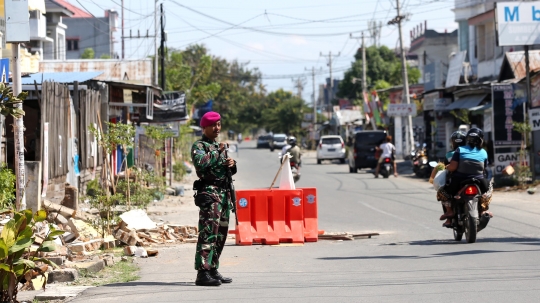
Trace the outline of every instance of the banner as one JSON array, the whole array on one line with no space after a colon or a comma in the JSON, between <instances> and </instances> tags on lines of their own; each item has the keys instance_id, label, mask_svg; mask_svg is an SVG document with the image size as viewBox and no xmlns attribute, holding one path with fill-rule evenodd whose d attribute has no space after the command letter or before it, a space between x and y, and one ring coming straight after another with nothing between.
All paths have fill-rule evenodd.
<instances>
[{"instance_id":1,"label":"banner","mask_svg":"<svg viewBox=\"0 0 540 303\"><path fill-rule=\"evenodd\" d=\"M519 163L519 155L516 151L516 153L496 153L495 156L494 163L495 161L494 174L500 175L506 166L514 166ZM529 166L530 162L529 154L527 153L526 153L523 165L525 166Z\"/></svg>"},{"instance_id":2,"label":"banner","mask_svg":"<svg viewBox=\"0 0 540 303\"><path fill-rule=\"evenodd\" d=\"M161 99L156 99L154 103L153 120L141 119L141 122L145 122L158 123L167 122L184 121L189 118L187 111L186 101L184 92L169 92L162 95Z\"/></svg>"},{"instance_id":3,"label":"banner","mask_svg":"<svg viewBox=\"0 0 540 303\"><path fill-rule=\"evenodd\" d=\"M416 104L414 103L410 103L412 104L388 104L388 107L387 112L388 116L407 116L411 115L412 116L416 116L417 114Z\"/></svg>"},{"instance_id":4,"label":"banner","mask_svg":"<svg viewBox=\"0 0 540 303\"><path fill-rule=\"evenodd\" d=\"M532 131L536 131L540 130L540 108L536 109L533 109L529 110L529 118L530 124L532 128Z\"/></svg>"},{"instance_id":5,"label":"banner","mask_svg":"<svg viewBox=\"0 0 540 303\"><path fill-rule=\"evenodd\" d=\"M523 87L516 84L504 84L500 85L492 85L493 111L493 121L498 121L492 125L494 132L494 143L495 147L502 146L520 146L521 144L522 137L520 133L514 130L513 122L524 122L523 104L526 100Z\"/></svg>"}]
</instances>

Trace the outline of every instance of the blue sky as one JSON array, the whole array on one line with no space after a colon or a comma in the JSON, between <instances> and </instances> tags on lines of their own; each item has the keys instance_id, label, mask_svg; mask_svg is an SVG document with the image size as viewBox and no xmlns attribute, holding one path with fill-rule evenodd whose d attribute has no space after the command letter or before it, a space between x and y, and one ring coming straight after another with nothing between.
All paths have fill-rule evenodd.
<instances>
[{"instance_id":1,"label":"blue sky","mask_svg":"<svg viewBox=\"0 0 540 303\"><path fill-rule=\"evenodd\" d=\"M358 40L348 38L350 33L358 37L362 30L368 35L368 20L382 21L381 44L393 48L398 47L398 27L385 25L396 15L396 2L388 0L299 0L249 1L231 0L227 1L207 0L159 0L164 3L169 47L184 48L191 43L204 43L212 54L231 60L236 59L242 62L250 62L249 66L259 68L265 77L263 81L269 92L282 88L289 90L294 90L293 78L305 76L306 84L303 96L310 103L312 90L311 75L304 70L314 68L323 70L316 78L317 84L322 83L329 74L326 58L320 56L320 52L333 54L342 53L333 61L334 77L340 79L353 60L353 55L360 45ZM428 28L440 31L457 29L452 10L455 0L401 0L402 12L410 15L404 26L405 46L410 44L409 32L414 27L427 20ZM155 0L125 0L125 31L128 36L130 28L134 34L139 30L144 34L148 29L152 34L154 26L153 11ZM102 16L104 9L112 8L120 11L120 0L68 0L72 4L83 7L97 17ZM140 58L154 53L152 39L127 39L125 48L126 58ZM115 47L120 54L121 44L116 43ZM117 34L117 41L120 42L120 30ZM366 39L366 44L371 45L370 39Z\"/></svg>"}]
</instances>

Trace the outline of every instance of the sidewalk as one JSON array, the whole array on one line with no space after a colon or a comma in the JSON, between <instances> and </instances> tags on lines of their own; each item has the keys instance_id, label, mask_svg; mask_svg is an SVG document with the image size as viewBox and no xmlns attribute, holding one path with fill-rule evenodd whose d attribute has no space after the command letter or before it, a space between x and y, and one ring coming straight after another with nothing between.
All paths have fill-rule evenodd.
<instances>
[{"instance_id":1,"label":"sidewalk","mask_svg":"<svg viewBox=\"0 0 540 303\"><path fill-rule=\"evenodd\" d=\"M166 224L173 224L197 226L198 222L198 214L199 210L197 206L195 206L193 197L194 193L192 187L193 183L197 178L195 172L192 172L192 174L185 177L182 182L174 181L172 183L172 188L183 186L184 188L184 197L165 195L164 200L150 203L147 212L148 216L156 223L162 222Z\"/></svg>"}]
</instances>

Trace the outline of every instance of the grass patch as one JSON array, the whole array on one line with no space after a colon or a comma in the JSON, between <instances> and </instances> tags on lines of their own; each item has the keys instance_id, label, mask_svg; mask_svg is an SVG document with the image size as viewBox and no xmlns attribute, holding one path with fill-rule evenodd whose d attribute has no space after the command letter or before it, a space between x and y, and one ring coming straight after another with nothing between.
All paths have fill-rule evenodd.
<instances>
[{"instance_id":1,"label":"grass patch","mask_svg":"<svg viewBox=\"0 0 540 303\"><path fill-rule=\"evenodd\" d=\"M122 283L134 281L139 279L138 270L139 268L136 263L132 262L134 258L128 257L128 261L121 261L116 263L111 267L106 267L102 271L95 273L89 273L84 270L79 270L79 279L78 279L69 285L88 286L98 286L116 283Z\"/></svg>"}]
</instances>

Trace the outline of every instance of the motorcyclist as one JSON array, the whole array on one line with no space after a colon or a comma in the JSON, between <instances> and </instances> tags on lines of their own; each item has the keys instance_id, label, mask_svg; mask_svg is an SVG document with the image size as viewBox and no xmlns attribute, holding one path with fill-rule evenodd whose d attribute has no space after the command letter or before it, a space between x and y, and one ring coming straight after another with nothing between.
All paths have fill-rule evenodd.
<instances>
[{"instance_id":1,"label":"motorcyclist","mask_svg":"<svg viewBox=\"0 0 540 303\"><path fill-rule=\"evenodd\" d=\"M300 173L301 159L301 151L299 146L297 146L297 140L294 136L290 136L288 139L288 143L291 147L285 151L289 153L290 153L291 156L290 161L295 163L298 173Z\"/></svg>"},{"instance_id":2,"label":"motorcyclist","mask_svg":"<svg viewBox=\"0 0 540 303\"><path fill-rule=\"evenodd\" d=\"M443 162L445 166L449 164L456 149L461 146L464 146L466 142L465 140L466 138L466 133L462 131L455 131L451 136L450 140L451 146L451 150L446 153L445 157ZM437 172L437 168L434 168L431 175L429 182L433 184L433 181L435 177Z\"/></svg>"},{"instance_id":3,"label":"motorcyclist","mask_svg":"<svg viewBox=\"0 0 540 303\"><path fill-rule=\"evenodd\" d=\"M286 145L282 148L281 153L280 159L283 159L283 155L285 155L286 154L288 149L292 147L291 146L288 142L289 142L289 138L290 138L292 137L288 137L286 140Z\"/></svg>"},{"instance_id":4,"label":"motorcyclist","mask_svg":"<svg viewBox=\"0 0 540 303\"><path fill-rule=\"evenodd\" d=\"M391 158L393 163L394 169L394 176L397 177L398 175L397 170L396 163L394 160L394 154L396 149L394 145L391 143L392 139L392 136L387 136L386 138L386 142L377 147L376 146L376 150L381 152L381 154L378 161L375 173L375 178L378 178L380 167L385 158Z\"/></svg>"},{"instance_id":5,"label":"motorcyclist","mask_svg":"<svg viewBox=\"0 0 540 303\"><path fill-rule=\"evenodd\" d=\"M237 138L238 143L241 143L242 141L242 134L240 133L238 133Z\"/></svg>"},{"instance_id":6,"label":"motorcyclist","mask_svg":"<svg viewBox=\"0 0 540 303\"><path fill-rule=\"evenodd\" d=\"M466 145L458 147L455 151L449 163L446 167L447 171L451 173L450 182L443 188L445 201L441 201L445 207L446 213L440 218L448 220L442 225L445 227L451 227L451 220L454 215L451 205L451 199L461 188L461 183L466 180L473 178L479 180L479 186L482 193L486 193L490 188L485 176L488 158L487 153L482 147L484 134L482 130L478 128L471 128L466 135ZM481 214L487 211L487 207L482 201Z\"/></svg>"}]
</instances>

